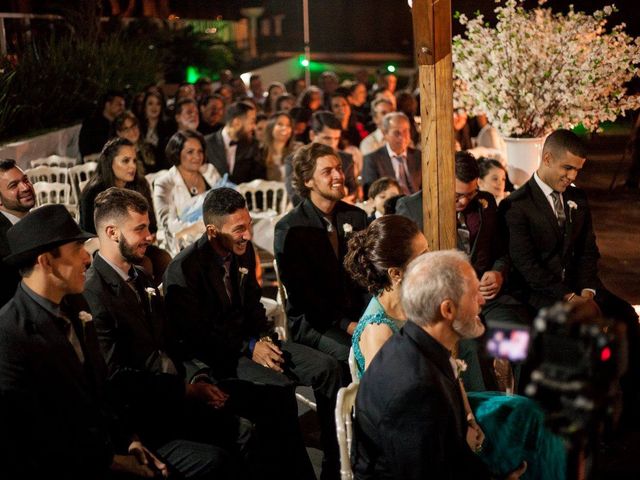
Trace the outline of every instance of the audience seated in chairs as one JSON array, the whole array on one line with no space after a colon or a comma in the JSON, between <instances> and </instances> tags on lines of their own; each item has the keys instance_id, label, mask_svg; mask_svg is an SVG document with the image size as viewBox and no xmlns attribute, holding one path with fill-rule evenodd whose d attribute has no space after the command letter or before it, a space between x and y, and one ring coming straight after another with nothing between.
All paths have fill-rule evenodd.
<instances>
[{"instance_id":1,"label":"audience seated in chairs","mask_svg":"<svg viewBox=\"0 0 640 480\"><path fill-rule=\"evenodd\" d=\"M169 332L163 299L151 278L136 263L140 263L153 238L149 228L149 206L147 200L135 191L112 187L97 196L95 202L95 219L100 248L86 274L84 295L91 309L101 351L106 360L115 402L135 421L139 434L153 449L172 441L176 453L193 456L194 465L175 465L187 479L199 475L198 469L204 469L218 478L238 478L243 476L240 459L241 449L247 449L251 428L250 421L236 418L222 408L229 397L204 376L195 381L185 383L185 370Z\"/></svg>"},{"instance_id":2,"label":"audience seated in chairs","mask_svg":"<svg viewBox=\"0 0 640 480\"><path fill-rule=\"evenodd\" d=\"M361 380L356 404L353 457L355 478L399 478L408 479L437 478L491 478L489 470L477 454L482 448L484 437L469 408L456 364L450 355L459 339L476 337L485 329L477 316L484 302L474 270L461 252L440 251L421 255L409 265L399 263L386 270L375 259L359 271L359 278L371 275L383 289L402 279L401 305L395 305L395 311L385 312L381 301L369 313L387 317L384 328L392 330L390 314L406 316L408 320L401 331L384 343L372 359L365 359L369 364ZM527 467L525 463L517 465L522 459L511 455L509 469L494 472L512 479L519 478ZM354 256L359 257L358 247L371 246L373 256L380 246L374 239L366 239L367 233L360 233L364 238L353 242ZM383 217L372 224L368 233L372 234L392 217ZM405 259L412 258L424 245L419 248L405 248ZM407 238L405 245L412 239L419 238L415 229ZM363 318L363 322L372 323L371 319ZM388 244L384 251L389 252Z\"/></svg>"},{"instance_id":3,"label":"audience seated in chairs","mask_svg":"<svg viewBox=\"0 0 640 480\"><path fill-rule=\"evenodd\" d=\"M183 358L192 358L208 366L211 376L217 379L219 387L230 395L230 403L238 408L239 414L256 422L261 454L270 462L265 469L267 478L313 479L313 471L303 444L297 418L295 386L301 384L313 386L316 399L322 434L321 438L324 452L322 478L338 478L338 458L333 415L337 391L342 384L341 371L337 361L328 355L292 342L280 342L273 335L273 325L268 325L264 308L260 302L261 292L255 277L255 256L251 241L251 219L243 196L235 190L223 187L210 191L204 200L203 215L206 231L200 239L180 252L170 264L165 277L164 286L171 327L181 348ZM287 461L282 461L282 452L287 454Z\"/></svg>"},{"instance_id":4,"label":"audience seated in chairs","mask_svg":"<svg viewBox=\"0 0 640 480\"><path fill-rule=\"evenodd\" d=\"M82 191L80 199L80 226L86 231L93 233L97 232L94 222L94 207L95 199L99 193L111 187L127 188L141 193L152 206L150 187L145 178L139 175L136 162L137 154L134 146L128 139L116 137L108 142L104 147L98 162L98 167L94 176ZM167 252L152 244L147 249L145 256L141 264L154 279L156 285L160 284L164 271L170 260L170 256ZM150 222L150 229L154 237L158 229L156 218L153 208L149 210Z\"/></svg>"}]
</instances>

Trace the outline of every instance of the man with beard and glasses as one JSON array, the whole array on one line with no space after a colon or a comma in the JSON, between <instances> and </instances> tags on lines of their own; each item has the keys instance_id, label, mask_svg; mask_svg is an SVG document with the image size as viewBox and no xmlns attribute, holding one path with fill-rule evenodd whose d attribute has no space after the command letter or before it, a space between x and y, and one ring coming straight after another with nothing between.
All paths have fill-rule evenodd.
<instances>
[{"instance_id":1,"label":"man with beard and glasses","mask_svg":"<svg viewBox=\"0 0 640 480\"><path fill-rule=\"evenodd\" d=\"M342 383L340 366L334 358L302 345L277 339L260 300L261 291L255 276L255 255L252 243L251 218L243 195L228 187L210 190L204 201L203 215L206 231L200 239L180 252L168 267L164 281L170 324L185 358L189 358L206 366L206 370L230 396L230 407L239 414L256 422L256 435L260 450L270 462L265 469L266 478L299 479L313 478L313 472L306 452L298 423L295 385L313 386L321 428L321 440L324 452L322 479L339 478L338 456L334 416L336 394ZM281 462L282 452L287 452L287 462Z\"/></svg>"},{"instance_id":2,"label":"man with beard and glasses","mask_svg":"<svg viewBox=\"0 0 640 480\"><path fill-rule=\"evenodd\" d=\"M106 360L115 405L124 418L129 419L145 442L163 454L171 452L183 460L172 465L185 478L244 478L239 465L252 429L250 423L222 410L229 396L204 376L195 381L185 382L185 370L171 342L162 297L142 268L136 266L153 239L149 229L148 203L142 195L134 191L112 187L96 196L94 217L100 248L87 272L84 295L91 308L101 350Z\"/></svg>"},{"instance_id":3,"label":"man with beard and glasses","mask_svg":"<svg viewBox=\"0 0 640 480\"><path fill-rule=\"evenodd\" d=\"M7 238L7 231L20 220L34 207L36 198L33 187L27 175L18 167L14 159L7 159L0 162L0 284L0 308L12 298L21 279L17 269L5 263L2 259L10 254Z\"/></svg>"},{"instance_id":4,"label":"man with beard and glasses","mask_svg":"<svg viewBox=\"0 0 640 480\"><path fill-rule=\"evenodd\" d=\"M230 181L236 184L244 183L259 178L265 178L266 172L265 166L261 161L261 156L258 142L253 138L256 125L256 110L249 102L235 102L228 107L225 114L225 126L220 130L206 137L206 145L207 161L215 166L221 175L227 174Z\"/></svg>"},{"instance_id":5,"label":"man with beard and glasses","mask_svg":"<svg viewBox=\"0 0 640 480\"><path fill-rule=\"evenodd\" d=\"M347 242L351 233L367 227L367 216L365 211L341 201L345 194L342 163L333 148L319 143L312 143L298 150L293 159L293 186L304 200L276 224L274 248L282 280L288 292L287 309L291 333L294 340L333 356L342 363L347 361L351 344L351 336L368 300L366 292L353 281L344 269L343 262L347 249Z\"/></svg>"},{"instance_id":6,"label":"man with beard and glasses","mask_svg":"<svg viewBox=\"0 0 640 480\"><path fill-rule=\"evenodd\" d=\"M477 428L468 422L466 396L458 378L460 369L451 353L460 339L476 338L485 331L478 315L485 301L476 275L465 254L457 251L439 251L421 255L409 265L402 283L401 302L408 319L402 330L387 341L372 360L361 380L355 407L353 460L355 479L384 478L410 479L439 478L466 479L491 479L487 468L480 458L470 447L469 435ZM527 468L524 464L505 478L518 478ZM480 452L482 437L474 446Z\"/></svg>"}]
</instances>

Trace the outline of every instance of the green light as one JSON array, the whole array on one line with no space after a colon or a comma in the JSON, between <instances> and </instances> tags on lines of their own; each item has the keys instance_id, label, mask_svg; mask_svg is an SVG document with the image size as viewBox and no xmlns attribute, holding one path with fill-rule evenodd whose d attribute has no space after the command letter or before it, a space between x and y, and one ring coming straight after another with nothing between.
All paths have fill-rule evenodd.
<instances>
[{"instance_id":1,"label":"green light","mask_svg":"<svg viewBox=\"0 0 640 480\"><path fill-rule=\"evenodd\" d=\"M396 71L396 67L393 65L387 65L387 67L386 67L388 72L393 73Z\"/></svg>"},{"instance_id":2,"label":"green light","mask_svg":"<svg viewBox=\"0 0 640 480\"><path fill-rule=\"evenodd\" d=\"M300 55L302 56L299 56L299 63L302 67L306 68L309 67L310 63L310 62L304 55Z\"/></svg>"},{"instance_id":3,"label":"green light","mask_svg":"<svg viewBox=\"0 0 640 480\"><path fill-rule=\"evenodd\" d=\"M197 68L197 67L192 66L188 66L186 72L186 81L190 83L194 83L200 78L200 74Z\"/></svg>"}]
</instances>

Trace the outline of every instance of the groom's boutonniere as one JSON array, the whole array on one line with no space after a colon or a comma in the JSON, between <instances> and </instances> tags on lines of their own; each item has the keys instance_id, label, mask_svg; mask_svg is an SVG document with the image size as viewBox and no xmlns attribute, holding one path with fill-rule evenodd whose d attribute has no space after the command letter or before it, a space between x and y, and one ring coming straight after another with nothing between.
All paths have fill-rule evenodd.
<instances>
[{"instance_id":1,"label":"groom's boutonniere","mask_svg":"<svg viewBox=\"0 0 640 480\"><path fill-rule=\"evenodd\" d=\"M574 201L570 200L566 202L569 208L569 220L571 223L572 219L572 215L573 211L578 209L578 205Z\"/></svg>"},{"instance_id":2,"label":"groom's boutonniere","mask_svg":"<svg viewBox=\"0 0 640 480\"><path fill-rule=\"evenodd\" d=\"M89 313L83 310L78 313L78 317L81 322L83 333L84 334L86 328L86 324L93 321L92 315Z\"/></svg>"},{"instance_id":3,"label":"groom's boutonniere","mask_svg":"<svg viewBox=\"0 0 640 480\"><path fill-rule=\"evenodd\" d=\"M482 198L478 200L479 203L483 210L484 209L488 208L488 201L485 199Z\"/></svg>"},{"instance_id":4,"label":"groom's boutonniere","mask_svg":"<svg viewBox=\"0 0 640 480\"><path fill-rule=\"evenodd\" d=\"M353 232L353 228L351 224L349 223L344 223L342 227L345 234L346 235L347 235Z\"/></svg>"}]
</instances>

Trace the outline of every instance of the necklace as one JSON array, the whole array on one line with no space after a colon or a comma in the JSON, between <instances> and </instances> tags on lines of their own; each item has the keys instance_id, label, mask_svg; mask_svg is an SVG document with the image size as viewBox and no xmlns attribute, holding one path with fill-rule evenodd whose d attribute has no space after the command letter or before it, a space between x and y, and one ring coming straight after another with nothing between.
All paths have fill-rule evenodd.
<instances>
[{"instance_id":1,"label":"necklace","mask_svg":"<svg viewBox=\"0 0 640 480\"><path fill-rule=\"evenodd\" d=\"M196 195L198 192L198 191L197 187L194 186L190 188L190 192L192 195Z\"/></svg>"}]
</instances>

